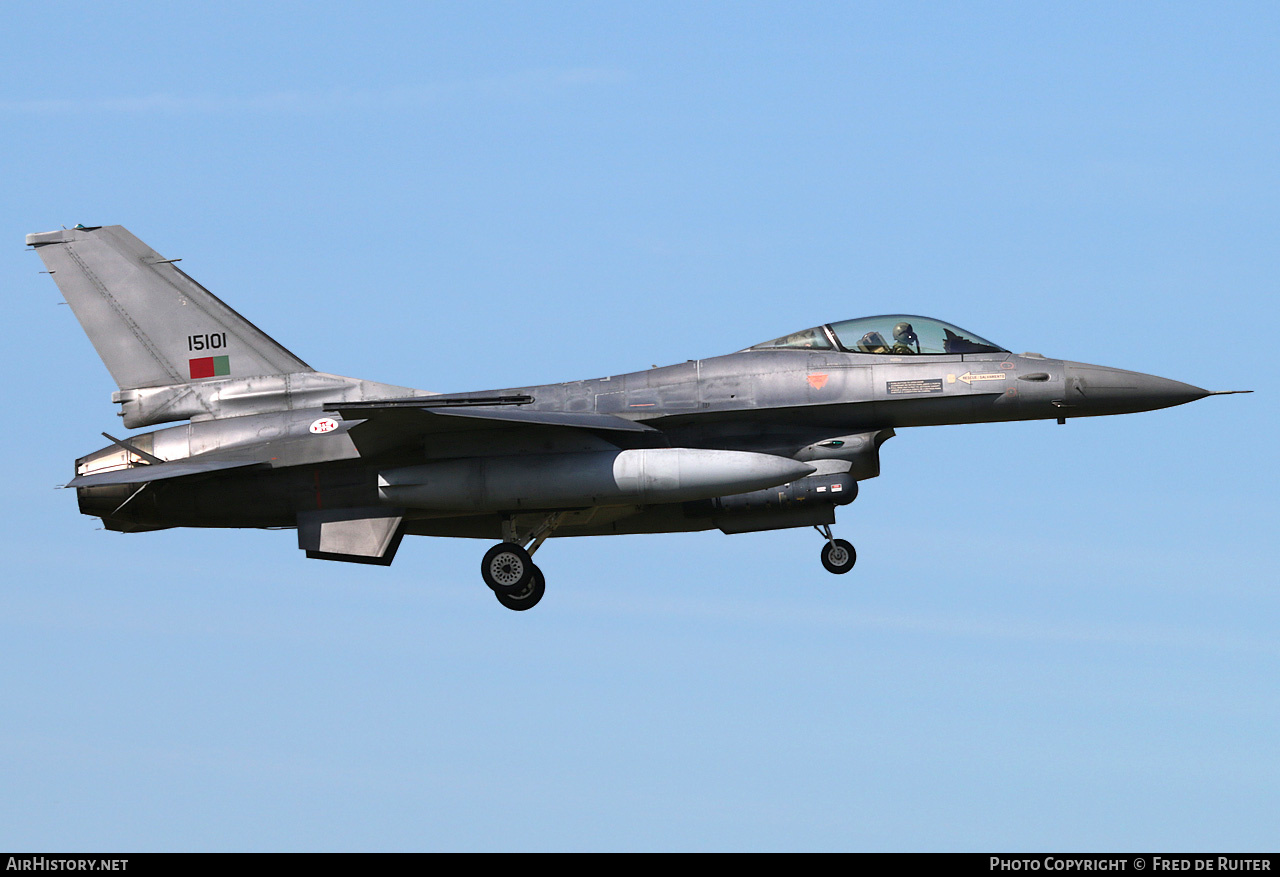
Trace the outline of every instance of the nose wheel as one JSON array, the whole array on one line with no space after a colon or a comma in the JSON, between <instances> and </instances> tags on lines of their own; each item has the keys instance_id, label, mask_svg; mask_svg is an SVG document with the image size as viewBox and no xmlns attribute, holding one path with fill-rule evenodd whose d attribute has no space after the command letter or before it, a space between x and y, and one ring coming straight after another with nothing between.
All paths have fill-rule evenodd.
<instances>
[{"instance_id":1,"label":"nose wheel","mask_svg":"<svg viewBox=\"0 0 1280 877\"><path fill-rule=\"evenodd\" d=\"M821 562L826 570L834 574L845 574L852 570L856 562L856 552L852 544L845 540L833 538L829 525L824 525L816 528L827 540L821 551Z\"/></svg>"}]
</instances>

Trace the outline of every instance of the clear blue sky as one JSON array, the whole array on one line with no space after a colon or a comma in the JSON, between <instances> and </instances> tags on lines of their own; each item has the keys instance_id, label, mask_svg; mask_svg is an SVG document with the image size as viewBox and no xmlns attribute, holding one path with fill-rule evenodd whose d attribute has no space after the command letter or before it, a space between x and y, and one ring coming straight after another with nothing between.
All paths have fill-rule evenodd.
<instances>
[{"instance_id":1,"label":"clear blue sky","mask_svg":"<svg viewBox=\"0 0 1280 877\"><path fill-rule=\"evenodd\" d=\"M4 286L8 485L0 518L0 847L42 850L696 849L981 850L1275 850L1280 809L1276 347L1280 337L1280 8L1273 3L306 4L10 3L3 11L0 93ZM575 379L715 355L822 322L893 311L936 315L1014 349L1144 371L1215 389L1258 390L1155 413L1077 421L904 430L883 449L883 470L836 526L860 551L853 575L823 572L813 531L552 541L538 555L550 592L534 612L504 611L477 579L482 541L411 539L388 570L305 560L290 532L180 531L125 536L101 531L56 484L118 424L108 375L21 235L74 224L124 224L318 369L445 392Z\"/></svg>"}]
</instances>

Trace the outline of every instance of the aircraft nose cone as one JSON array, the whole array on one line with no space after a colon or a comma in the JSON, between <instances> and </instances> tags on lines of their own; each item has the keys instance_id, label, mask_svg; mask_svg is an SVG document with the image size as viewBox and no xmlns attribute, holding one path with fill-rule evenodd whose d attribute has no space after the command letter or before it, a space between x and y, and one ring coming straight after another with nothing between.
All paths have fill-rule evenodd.
<instances>
[{"instance_id":1,"label":"aircraft nose cone","mask_svg":"<svg viewBox=\"0 0 1280 877\"><path fill-rule=\"evenodd\" d=\"M1127 413L1171 407L1200 399L1210 395L1209 391L1184 383L1152 375L1106 367L1076 363L1067 363L1065 371L1067 394L1067 404L1078 409L1077 414L1095 414Z\"/></svg>"}]
</instances>

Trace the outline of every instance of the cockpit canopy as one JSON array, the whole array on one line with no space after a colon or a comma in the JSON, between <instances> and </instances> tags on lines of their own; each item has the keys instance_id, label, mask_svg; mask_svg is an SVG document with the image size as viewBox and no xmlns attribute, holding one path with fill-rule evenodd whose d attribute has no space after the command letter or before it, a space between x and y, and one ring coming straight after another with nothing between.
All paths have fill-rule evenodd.
<instances>
[{"instance_id":1,"label":"cockpit canopy","mask_svg":"<svg viewBox=\"0 0 1280 877\"><path fill-rule=\"evenodd\" d=\"M893 355L928 355L1008 352L1003 348L959 327L935 319L912 315L882 315L828 324L788 335L748 348L752 350L785 348L791 349L834 350L848 352Z\"/></svg>"}]
</instances>

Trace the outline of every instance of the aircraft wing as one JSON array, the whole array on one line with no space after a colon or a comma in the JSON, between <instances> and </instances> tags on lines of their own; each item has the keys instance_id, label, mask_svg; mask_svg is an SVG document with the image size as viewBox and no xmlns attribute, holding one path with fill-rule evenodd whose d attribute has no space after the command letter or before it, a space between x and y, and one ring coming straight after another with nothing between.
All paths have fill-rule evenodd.
<instances>
[{"instance_id":1,"label":"aircraft wing","mask_svg":"<svg viewBox=\"0 0 1280 877\"><path fill-rule=\"evenodd\" d=\"M338 413L346 420L365 421L351 428L349 435L362 454L372 454L431 435L456 432L489 431L537 431L553 428L580 430L592 433L620 447L644 447L667 446L666 438L659 430L621 417L591 412L568 412L528 410L511 406L491 407L461 406L447 407L438 403L417 399L374 402L344 402L327 404L324 410Z\"/></svg>"},{"instance_id":2,"label":"aircraft wing","mask_svg":"<svg viewBox=\"0 0 1280 877\"><path fill-rule=\"evenodd\" d=\"M127 484L138 484L175 478L204 474L231 469L268 465L258 461L240 461L187 459L178 461L139 466L77 476L65 486L74 488Z\"/></svg>"}]
</instances>

